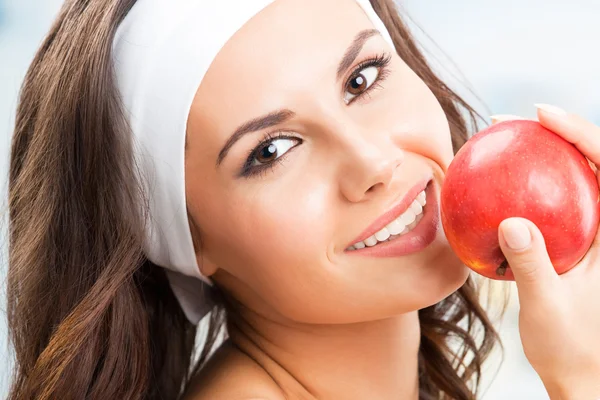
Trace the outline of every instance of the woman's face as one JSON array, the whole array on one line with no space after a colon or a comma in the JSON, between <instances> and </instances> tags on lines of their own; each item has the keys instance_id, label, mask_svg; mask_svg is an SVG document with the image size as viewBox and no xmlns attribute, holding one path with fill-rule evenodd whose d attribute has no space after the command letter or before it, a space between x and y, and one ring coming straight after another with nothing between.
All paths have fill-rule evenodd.
<instances>
[{"instance_id":1,"label":"woman's face","mask_svg":"<svg viewBox=\"0 0 600 400\"><path fill-rule=\"evenodd\" d=\"M468 272L450 250L438 222L436 200L445 172L453 156L450 133L445 114L433 94L379 34L373 34L373 25L355 0L278 0L259 13L232 37L213 62L196 95L189 118L186 163L186 185L188 208L201 269L242 303L266 316L315 323L346 323L378 319L432 305L452 293L465 282ZM388 220L380 219L406 196L416 197L415 187L429 180L423 218L414 230L390 242L353 251L346 248ZM398 217L405 208L392 212L391 218ZM230 139L239 130L245 133Z\"/></svg>"}]
</instances>

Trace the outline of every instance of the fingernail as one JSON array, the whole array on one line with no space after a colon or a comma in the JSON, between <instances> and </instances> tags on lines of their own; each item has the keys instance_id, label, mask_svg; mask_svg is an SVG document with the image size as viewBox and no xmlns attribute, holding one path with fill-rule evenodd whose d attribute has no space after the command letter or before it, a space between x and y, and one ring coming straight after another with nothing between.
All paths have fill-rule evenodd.
<instances>
[{"instance_id":1,"label":"fingernail","mask_svg":"<svg viewBox=\"0 0 600 400\"><path fill-rule=\"evenodd\" d=\"M559 107L547 104L541 104L537 103L539 104L534 104L536 108L537 108L545 112L558 116L566 116L567 112Z\"/></svg>"},{"instance_id":2,"label":"fingernail","mask_svg":"<svg viewBox=\"0 0 600 400\"><path fill-rule=\"evenodd\" d=\"M521 250L529 246L531 242L531 235L527 226L522 222L518 220L514 220L510 219L512 220L508 220L502 224L502 232L505 240L509 248L516 250Z\"/></svg>"},{"instance_id":3,"label":"fingernail","mask_svg":"<svg viewBox=\"0 0 600 400\"><path fill-rule=\"evenodd\" d=\"M494 124L505 121L512 120L525 120L526 118L514 115L505 114L502 114L498 115L494 115L490 116L490 117L492 124Z\"/></svg>"}]
</instances>

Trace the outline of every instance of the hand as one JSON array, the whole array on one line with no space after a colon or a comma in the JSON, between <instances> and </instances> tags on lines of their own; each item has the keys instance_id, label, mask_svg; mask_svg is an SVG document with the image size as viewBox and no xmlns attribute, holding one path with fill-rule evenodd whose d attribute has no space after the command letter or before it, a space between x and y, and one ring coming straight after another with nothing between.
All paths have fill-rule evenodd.
<instances>
[{"instance_id":1,"label":"hand","mask_svg":"<svg viewBox=\"0 0 600 400\"><path fill-rule=\"evenodd\" d=\"M570 271L559 276L552 267L541 232L532 222L521 218L510 218L501 223L499 229L500 246L514 274L520 301L519 328L525 355L544 383L552 399L600 400L600 236L597 232L592 246L580 263ZM570 114L551 106L538 105L538 119L541 124L573 144L597 167L600 163L600 128L578 116ZM492 121L520 118L512 116L497 116Z\"/></svg>"}]
</instances>

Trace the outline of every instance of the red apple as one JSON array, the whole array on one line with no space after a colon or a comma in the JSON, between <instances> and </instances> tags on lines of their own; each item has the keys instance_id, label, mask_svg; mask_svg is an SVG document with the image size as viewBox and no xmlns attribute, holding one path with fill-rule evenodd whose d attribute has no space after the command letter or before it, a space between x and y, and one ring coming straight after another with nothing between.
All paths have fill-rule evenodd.
<instances>
[{"instance_id":1,"label":"red apple","mask_svg":"<svg viewBox=\"0 0 600 400\"><path fill-rule=\"evenodd\" d=\"M557 273L562 274L575 266L589 249L597 231L600 213L599 192L597 179L586 158L571 144L535 121L515 120L495 124L473 136L458 152L448 169L441 192L440 211L444 231L451 246L463 263L476 272L489 278L501 280L515 280L499 246L498 229L500 222L509 217L523 217L535 223L544 236L548 253Z\"/></svg>"}]
</instances>

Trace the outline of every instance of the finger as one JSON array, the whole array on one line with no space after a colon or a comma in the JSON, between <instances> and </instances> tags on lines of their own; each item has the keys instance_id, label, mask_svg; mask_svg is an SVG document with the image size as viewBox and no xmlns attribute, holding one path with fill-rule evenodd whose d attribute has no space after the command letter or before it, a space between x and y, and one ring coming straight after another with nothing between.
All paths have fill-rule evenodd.
<instances>
[{"instance_id":1,"label":"finger","mask_svg":"<svg viewBox=\"0 0 600 400\"><path fill-rule=\"evenodd\" d=\"M559 282L559 278L548 256L544 239L540 231L531 221L521 218L510 218L503 221L499 227L499 240L501 249L514 275L521 300L533 297L545 297L551 294L554 286Z\"/></svg>"},{"instance_id":2,"label":"finger","mask_svg":"<svg viewBox=\"0 0 600 400\"><path fill-rule=\"evenodd\" d=\"M498 115L494 115L490 116L491 121L492 125L501 122L512 120L526 120L528 119L520 116L507 114L500 114Z\"/></svg>"},{"instance_id":3,"label":"finger","mask_svg":"<svg viewBox=\"0 0 600 400\"><path fill-rule=\"evenodd\" d=\"M569 113L555 106L544 104L536 104L538 111L538 117L540 124L559 135L576 146L587 158L597 166L600 166L600 127L594 124L578 115Z\"/></svg>"}]
</instances>

